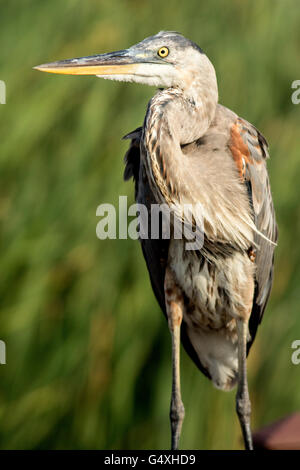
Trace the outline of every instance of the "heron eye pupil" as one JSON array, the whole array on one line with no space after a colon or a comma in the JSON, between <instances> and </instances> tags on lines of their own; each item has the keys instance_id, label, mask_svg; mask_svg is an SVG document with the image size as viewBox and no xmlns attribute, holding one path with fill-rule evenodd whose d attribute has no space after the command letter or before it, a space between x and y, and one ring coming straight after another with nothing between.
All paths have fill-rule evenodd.
<instances>
[{"instance_id":1,"label":"heron eye pupil","mask_svg":"<svg viewBox=\"0 0 300 470\"><path fill-rule=\"evenodd\" d=\"M169 53L169 49L167 47L163 47L158 50L158 55L161 57L166 57Z\"/></svg>"}]
</instances>

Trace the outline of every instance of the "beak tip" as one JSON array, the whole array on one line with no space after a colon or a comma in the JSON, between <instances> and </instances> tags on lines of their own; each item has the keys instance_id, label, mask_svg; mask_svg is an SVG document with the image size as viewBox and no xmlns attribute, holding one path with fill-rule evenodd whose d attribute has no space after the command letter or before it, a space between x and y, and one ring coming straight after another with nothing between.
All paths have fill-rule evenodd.
<instances>
[{"instance_id":1,"label":"beak tip","mask_svg":"<svg viewBox=\"0 0 300 470\"><path fill-rule=\"evenodd\" d=\"M33 70L43 71L45 67L44 66L43 64L35 66L34 65Z\"/></svg>"},{"instance_id":2,"label":"beak tip","mask_svg":"<svg viewBox=\"0 0 300 470\"><path fill-rule=\"evenodd\" d=\"M58 73L63 73L58 69L56 69L56 63L50 63L48 64L41 64L33 67L33 70L35 70L43 72Z\"/></svg>"}]
</instances>

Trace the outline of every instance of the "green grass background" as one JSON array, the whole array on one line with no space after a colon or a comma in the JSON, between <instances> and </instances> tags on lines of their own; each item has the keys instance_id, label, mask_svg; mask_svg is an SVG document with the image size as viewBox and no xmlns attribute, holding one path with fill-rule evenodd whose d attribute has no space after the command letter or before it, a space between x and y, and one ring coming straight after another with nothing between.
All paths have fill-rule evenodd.
<instances>
[{"instance_id":1,"label":"green grass background","mask_svg":"<svg viewBox=\"0 0 300 470\"><path fill-rule=\"evenodd\" d=\"M91 77L67 77L44 74L31 70L33 66L44 62L125 48L163 29L180 31L202 47L215 65L219 81L220 101L259 127L270 143L271 158L269 168L280 233L273 294L249 360L249 378L253 409L253 429L258 428L300 408L300 368L291 363L291 342L300 338L300 264L299 149L300 107L291 103L291 82L300 78L300 6L298 0L213 0L207 1L81 0L0 0L0 78L7 84L7 105L0 105L0 337L7 345L7 365L0 365L0 449L85 449L94 448L111 449L168 448L170 439L168 418L171 383L171 354L168 328L151 291L139 244L132 240L98 240L95 235L97 206L104 202L117 204L119 195L129 195L129 204L133 199L133 187L122 180L123 159L128 143L120 140L122 136L142 123L147 103L155 90L141 85L116 83ZM241 447L240 431L235 413L234 394L216 391L182 352L182 387L186 413L180 448L228 449Z\"/></svg>"}]
</instances>

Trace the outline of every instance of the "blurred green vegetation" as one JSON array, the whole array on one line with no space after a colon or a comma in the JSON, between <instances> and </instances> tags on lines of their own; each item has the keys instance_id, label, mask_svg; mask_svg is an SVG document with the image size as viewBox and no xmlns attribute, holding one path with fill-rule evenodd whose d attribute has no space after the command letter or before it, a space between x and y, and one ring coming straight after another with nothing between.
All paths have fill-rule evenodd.
<instances>
[{"instance_id":1,"label":"blurred green vegetation","mask_svg":"<svg viewBox=\"0 0 300 470\"><path fill-rule=\"evenodd\" d=\"M299 78L300 12L298 1L246 0L174 1L116 0L110 2L95 0L0 1L0 78L7 84L7 104L0 106L1 145L0 150L0 248L0 338L7 344L7 364L0 366L0 447L12 449L102 448L109 449L168 448L170 438L168 418L171 382L171 354L168 328L151 291L139 244L131 240L100 241L96 237L96 207L103 202L117 204L119 195L128 195L133 202L133 186L122 181L123 159L128 143L120 140L122 136L142 123L147 103L155 90L141 85L115 83L91 77L66 77L37 73L31 67L44 62L125 48L163 29L180 31L202 47L215 65L219 81L220 101L259 127L270 143L271 158L269 167L280 232L280 241L276 254L276 275L271 300L249 360L249 376L254 429L300 408L300 368L291 363L291 342L300 338L300 260L299 151L300 107L291 103L291 82ZM241 447L240 431L235 413L234 394L216 391L182 352L182 384L186 415L180 448L224 449Z\"/></svg>"}]
</instances>

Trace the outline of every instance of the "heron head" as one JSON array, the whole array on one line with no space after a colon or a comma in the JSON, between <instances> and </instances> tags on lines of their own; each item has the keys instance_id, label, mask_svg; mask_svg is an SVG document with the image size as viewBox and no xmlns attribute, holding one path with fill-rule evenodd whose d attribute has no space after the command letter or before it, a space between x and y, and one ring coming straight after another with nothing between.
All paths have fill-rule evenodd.
<instances>
[{"instance_id":1,"label":"heron head","mask_svg":"<svg viewBox=\"0 0 300 470\"><path fill-rule=\"evenodd\" d=\"M191 84L204 78L216 80L213 66L201 49L194 43L178 33L162 31L127 49L109 53L65 60L39 65L35 69L46 72L62 74L81 75L93 75L107 79L139 83L167 88L171 87L188 88Z\"/></svg>"}]
</instances>

